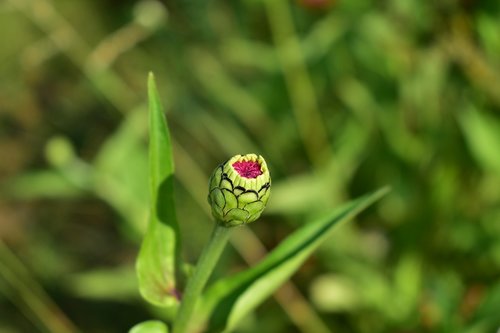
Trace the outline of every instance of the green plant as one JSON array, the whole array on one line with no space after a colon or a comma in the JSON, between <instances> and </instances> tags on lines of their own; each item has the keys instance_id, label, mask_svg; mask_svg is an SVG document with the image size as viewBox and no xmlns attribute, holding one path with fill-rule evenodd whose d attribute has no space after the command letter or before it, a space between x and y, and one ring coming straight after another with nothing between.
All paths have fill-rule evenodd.
<instances>
[{"instance_id":1,"label":"green plant","mask_svg":"<svg viewBox=\"0 0 500 333\"><path fill-rule=\"evenodd\" d=\"M263 158L252 154L243 156L238 155L216 168L210 180L208 200L212 207L212 214L216 221L213 232L191 276L184 275L180 256L179 227L176 219L173 189L174 166L169 131L158 94L153 74L148 79L150 140L149 146L150 180L150 192L151 198L149 223L136 264L141 294L150 303L167 308L166 312L172 314L172 329L174 333L196 332L228 332L235 328L240 320L268 297L296 271L306 259L326 238L334 226L353 217L387 193L388 189L384 188L346 204L328 213L324 217L308 222L286 239L255 266L235 275L218 280L205 291L205 285L228 239L231 227L252 222L259 217L266 204L270 191L270 176ZM158 321L146 321L133 327L129 332L168 332L168 325ZM259 169L238 171L239 175L234 172L237 168L235 163L254 163ZM187 283L184 291L179 291L186 279Z\"/></svg>"},{"instance_id":2,"label":"green plant","mask_svg":"<svg viewBox=\"0 0 500 333\"><path fill-rule=\"evenodd\" d=\"M496 332L500 326L500 186L500 56L500 1L336 1L332 0L172 2L153 0L121 1L8 0L0 2L0 23L5 41L0 49L0 244L0 332L58 332L56 322L72 321L72 331L122 333L139 322L153 318L169 323L175 314L144 302L137 287L135 255L146 230L149 206L147 137L148 119L144 72L151 68L160 75L157 82L168 119L175 156L176 211L183 239L182 254L194 263L212 227L206 185L212 168L236 152L257 152L265 156L273 175L272 196L262 218L251 226L234 229L213 278L254 266L286 236L317 215L384 184L391 184L392 191L369 213L337 229L272 297L238 323L235 333L285 333ZM178 274L177 288L184 291L184 274Z\"/></svg>"}]
</instances>

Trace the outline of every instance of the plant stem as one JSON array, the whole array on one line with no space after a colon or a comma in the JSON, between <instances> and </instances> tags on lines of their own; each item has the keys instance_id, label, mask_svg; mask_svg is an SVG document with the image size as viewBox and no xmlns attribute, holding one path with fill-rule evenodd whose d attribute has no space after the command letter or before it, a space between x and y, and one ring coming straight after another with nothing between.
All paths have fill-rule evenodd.
<instances>
[{"instance_id":1,"label":"plant stem","mask_svg":"<svg viewBox=\"0 0 500 333\"><path fill-rule=\"evenodd\" d=\"M206 283L212 272L214 267L218 260L222 251L227 243L230 229L216 224L214 228L208 243L205 246L192 276L189 280L186 287L185 292L182 298L181 304L174 322L173 329L173 333L186 333L197 302Z\"/></svg>"}]
</instances>

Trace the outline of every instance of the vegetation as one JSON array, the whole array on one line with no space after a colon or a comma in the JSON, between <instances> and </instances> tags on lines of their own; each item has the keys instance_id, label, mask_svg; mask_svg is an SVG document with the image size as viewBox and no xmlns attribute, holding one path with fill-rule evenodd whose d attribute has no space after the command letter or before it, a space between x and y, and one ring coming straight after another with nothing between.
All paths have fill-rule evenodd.
<instances>
[{"instance_id":1,"label":"vegetation","mask_svg":"<svg viewBox=\"0 0 500 333\"><path fill-rule=\"evenodd\" d=\"M252 152L265 156L273 177L272 194L260 221L234 230L212 277L229 277L256 265L270 251L307 222L359 196L389 184L393 191L350 223L339 226L273 297L242 318L234 332L463 332L470 333L495 332L500 326L500 222L500 94L500 5L495 1L405 1L331 0L212 2L5 0L0 5L0 172L0 332L125 332L138 322L154 318L165 320L174 316L163 308L149 305L140 297L134 264L148 221L148 125L146 73L154 71L171 132L175 170L175 203L182 239L182 256L186 262L196 262L213 225L207 198L208 179L215 166L234 154Z\"/></svg>"}]
</instances>

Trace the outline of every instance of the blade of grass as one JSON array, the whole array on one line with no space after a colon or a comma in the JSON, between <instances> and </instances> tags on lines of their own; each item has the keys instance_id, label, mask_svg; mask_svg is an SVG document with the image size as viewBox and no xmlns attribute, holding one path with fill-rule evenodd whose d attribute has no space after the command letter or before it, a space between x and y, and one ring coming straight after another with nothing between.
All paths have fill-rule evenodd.
<instances>
[{"instance_id":1,"label":"blade of grass","mask_svg":"<svg viewBox=\"0 0 500 333\"><path fill-rule=\"evenodd\" d=\"M277 53L286 83L299 133L304 145L310 161L316 166L320 166L323 158L323 154L329 151L329 147L328 136L318 106L315 90L305 64L304 59L304 55L298 38L294 30L294 24L290 8L288 2L281 0L265 1L264 3L272 35L277 49Z\"/></svg>"},{"instance_id":2,"label":"blade of grass","mask_svg":"<svg viewBox=\"0 0 500 333\"><path fill-rule=\"evenodd\" d=\"M73 324L52 300L38 283L21 261L17 258L7 246L0 240L0 293L4 293L33 324L40 332L55 333L73 333L78 331Z\"/></svg>"}]
</instances>

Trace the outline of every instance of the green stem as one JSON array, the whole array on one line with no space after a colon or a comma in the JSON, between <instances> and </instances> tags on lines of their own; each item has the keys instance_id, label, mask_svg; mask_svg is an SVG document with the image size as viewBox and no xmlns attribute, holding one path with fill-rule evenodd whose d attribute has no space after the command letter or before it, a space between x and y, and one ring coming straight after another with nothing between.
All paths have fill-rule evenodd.
<instances>
[{"instance_id":1,"label":"green stem","mask_svg":"<svg viewBox=\"0 0 500 333\"><path fill-rule=\"evenodd\" d=\"M185 292L182 298L181 304L174 322L173 329L173 333L186 333L197 302L206 283L212 272L214 267L218 260L226 244L229 237L229 233L230 229L216 224L209 241L205 246L192 276L189 280L186 287Z\"/></svg>"}]
</instances>

